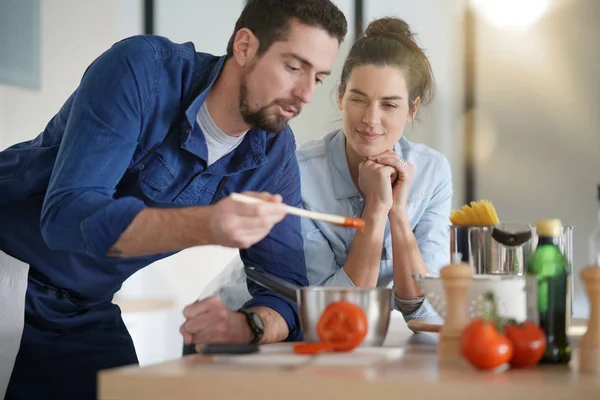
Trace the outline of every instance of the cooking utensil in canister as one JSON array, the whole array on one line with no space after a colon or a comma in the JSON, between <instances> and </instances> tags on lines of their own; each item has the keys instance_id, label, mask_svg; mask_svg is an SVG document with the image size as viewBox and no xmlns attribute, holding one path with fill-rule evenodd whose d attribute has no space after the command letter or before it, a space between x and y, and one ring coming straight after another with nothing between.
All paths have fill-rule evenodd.
<instances>
[{"instance_id":1,"label":"cooking utensil in canister","mask_svg":"<svg viewBox=\"0 0 600 400\"><path fill-rule=\"evenodd\" d=\"M382 346L387 334L392 310L392 289L379 287L371 288L339 287L313 286L299 287L273 275L253 266L245 265L245 272L248 278L266 288L297 304L299 309L301 327L303 331L305 341L316 342L320 341L316 331L316 327L320 317L325 309L330 303L338 301L346 301L360 306L366 314L368 322L368 332L361 346L368 347Z\"/></svg>"},{"instance_id":2,"label":"cooking utensil in canister","mask_svg":"<svg viewBox=\"0 0 600 400\"><path fill-rule=\"evenodd\" d=\"M451 253L461 253L464 260L473 266L475 274L515 274L519 275L523 273L525 264L529 255L532 233L529 224L523 223L505 223L496 225L482 226L451 226L450 230L451 244Z\"/></svg>"}]
</instances>

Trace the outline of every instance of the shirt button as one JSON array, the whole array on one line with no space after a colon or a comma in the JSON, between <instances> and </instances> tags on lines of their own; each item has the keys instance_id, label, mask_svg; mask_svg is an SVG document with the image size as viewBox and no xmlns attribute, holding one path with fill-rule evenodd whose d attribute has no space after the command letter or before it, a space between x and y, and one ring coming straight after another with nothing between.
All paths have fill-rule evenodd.
<instances>
[{"instance_id":1,"label":"shirt button","mask_svg":"<svg viewBox=\"0 0 600 400\"><path fill-rule=\"evenodd\" d=\"M363 202L364 200L364 199L361 195L359 198L359 202Z\"/></svg>"}]
</instances>

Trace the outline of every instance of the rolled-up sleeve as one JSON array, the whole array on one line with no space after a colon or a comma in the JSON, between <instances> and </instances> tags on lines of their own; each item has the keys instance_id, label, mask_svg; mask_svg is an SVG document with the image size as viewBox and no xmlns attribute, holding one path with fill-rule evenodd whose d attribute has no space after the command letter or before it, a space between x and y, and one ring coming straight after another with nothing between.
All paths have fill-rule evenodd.
<instances>
[{"instance_id":1,"label":"rolled-up sleeve","mask_svg":"<svg viewBox=\"0 0 600 400\"><path fill-rule=\"evenodd\" d=\"M293 215L287 215L280 223L276 224L269 234L261 241L247 249L239 251L244 264L254 266L274 275L297 286L308 286L300 218ZM252 297L243 307L249 308L259 306L267 307L279 313L286 321L289 331L287 341L302 340L302 334L298 314L298 309L296 304L265 288L248 279L247 283L249 292ZM279 176L274 178L274 186L270 189L271 193L281 194L284 203L295 206L301 206L301 193L299 171L295 154L292 150L289 158Z\"/></svg>"},{"instance_id":2,"label":"rolled-up sleeve","mask_svg":"<svg viewBox=\"0 0 600 400\"><path fill-rule=\"evenodd\" d=\"M413 231L422 257L431 274L438 275L441 268L450 262L449 245L449 220L453 191L451 168L446 157L440 154L436 185L429 204ZM404 315L405 320L439 317L427 299L425 299L419 308L410 314Z\"/></svg>"},{"instance_id":3,"label":"rolled-up sleeve","mask_svg":"<svg viewBox=\"0 0 600 400\"><path fill-rule=\"evenodd\" d=\"M420 306L413 312L409 314L403 313L400 309L398 305L399 301L394 291L394 295L392 301L392 308L397 311L401 313L406 321L414 319L424 319L435 318L439 317L439 316L429 301L425 298L422 302Z\"/></svg>"},{"instance_id":4,"label":"rolled-up sleeve","mask_svg":"<svg viewBox=\"0 0 600 400\"><path fill-rule=\"evenodd\" d=\"M46 243L53 249L81 253L98 258L103 257L135 217L145 206L141 200L131 197L114 198L116 187L126 171L138 144L145 107L151 102L158 73L154 48L144 39L139 37L118 42L94 61L85 72L78 88L73 97L69 117L43 204L41 219L41 230Z\"/></svg>"}]
</instances>

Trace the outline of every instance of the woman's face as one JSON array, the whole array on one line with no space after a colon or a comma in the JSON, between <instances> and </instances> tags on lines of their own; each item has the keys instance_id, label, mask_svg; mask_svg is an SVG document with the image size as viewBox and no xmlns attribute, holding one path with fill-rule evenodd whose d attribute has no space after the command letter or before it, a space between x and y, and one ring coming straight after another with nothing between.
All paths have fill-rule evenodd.
<instances>
[{"instance_id":1,"label":"woman's face","mask_svg":"<svg viewBox=\"0 0 600 400\"><path fill-rule=\"evenodd\" d=\"M362 65L354 68L347 82L345 92L338 97L338 106L342 112L343 130L350 148L360 156L365 157L376 155L393 148L395 144L401 137L407 122L412 121L419 104L419 99L415 100L414 109L411 113L408 102L409 95L404 72L398 68L387 66Z\"/></svg>"}]
</instances>

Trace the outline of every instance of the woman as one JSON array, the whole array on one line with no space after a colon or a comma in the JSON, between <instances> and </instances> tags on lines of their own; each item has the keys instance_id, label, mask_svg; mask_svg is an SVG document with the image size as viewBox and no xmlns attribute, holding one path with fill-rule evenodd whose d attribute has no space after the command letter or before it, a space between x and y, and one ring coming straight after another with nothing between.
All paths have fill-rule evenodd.
<instances>
[{"instance_id":1,"label":"woman","mask_svg":"<svg viewBox=\"0 0 600 400\"><path fill-rule=\"evenodd\" d=\"M344 64L338 94L338 105L342 113L343 127L320 139L301 146L297 153L302 181L303 205L306 209L345 216L360 216L367 221L363 232L302 218L302 225L308 277L310 285L372 287L379 286L395 288L394 305L407 320L437 316L411 275L418 273L439 273L440 268L449 262L449 217L451 209L452 179L448 161L442 154L421 144L410 143L403 135L405 126L414 120L421 105L430 101L433 93L433 76L427 57L415 42L407 24L397 18L384 18L371 22L363 36L354 43ZM204 294L217 295L229 308L238 309L250 298L246 286L242 263L238 258L230 264Z\"/></svg>"},{"instance_id":2,"label":"woman","mask_svg":"<svg viewBox=\"0 0 600 400\"><path fill-rule=\"evenodd\" d=\"M430 102L434 87L433 75L427 57L415 42L409 27L404 21L394 18L384 18L371 22L364 35L353 44L343 67L338 95L338 106L342 113L343 127L319 140L308 143L299 149L298 154L302 184L304 207L310 210L340 215L361 216L366 222L364 233L302 218L308 279L311 285L369 287L393 285L395 294L395 306L407 319L437 316L430 305L423 301L423 294L412 275L418 273L439 273L439 269L449 262L449 243L448 230L453 190L451 172L447 159L440 153L421 144L410 143L403 135L406 125L414 120L421 104Z\"/></svg>"}]
</instances>

